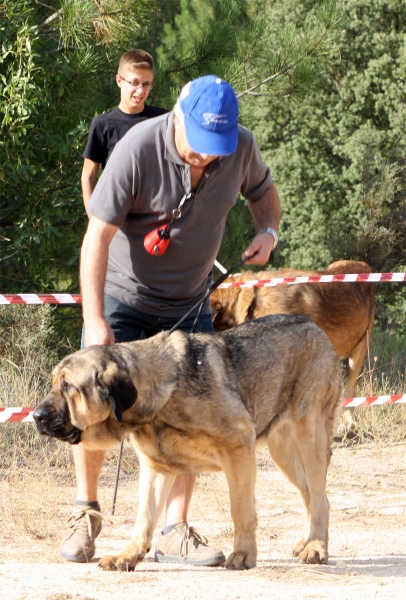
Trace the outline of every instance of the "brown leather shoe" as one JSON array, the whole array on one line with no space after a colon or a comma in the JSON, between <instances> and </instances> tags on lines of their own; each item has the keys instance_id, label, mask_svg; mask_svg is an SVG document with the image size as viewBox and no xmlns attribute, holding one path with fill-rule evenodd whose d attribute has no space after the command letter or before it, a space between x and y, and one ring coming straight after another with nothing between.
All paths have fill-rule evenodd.
<instances>
[{"instance_id":1,"label":"brown leather shoe","mask_svg":"<svg viewBox=\"0 0 406 600\"><path fill-rule=\"evenodd\" d=\"M179 523L165 535L163 531L159 534L155 555L155 561L160 562L172 562L195 565L196 566L213 566L222 564L225 560L225 556L221 550L208 546L206 538L200 535L198 531L193 527L189 527L187 523Z\"/></svg>"},{"instance_id":2,"label":"brown leather shoe","mask_svg":"<svg viewBox=\"0 0 406 600\"><path fill-rule=\"evenodd\" d=\"M69 561L80 562L87 562L95 555L95 540L102 528L102 523L103 517L100 512L91 506L85 505L74 506L73 512L68 520L66 532L59 549L62 557Z\"/></svg>"}]
</instances>

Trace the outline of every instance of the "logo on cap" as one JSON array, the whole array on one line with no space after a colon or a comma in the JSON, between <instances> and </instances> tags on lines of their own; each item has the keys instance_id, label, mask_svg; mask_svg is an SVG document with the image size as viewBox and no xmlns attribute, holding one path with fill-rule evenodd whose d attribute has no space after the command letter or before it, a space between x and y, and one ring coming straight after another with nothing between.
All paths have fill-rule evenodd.
<instances>
[{"instance_id":1,"label":"logo on cap","mask_svg":"<svg viewBox=\"0 0 406 600\"><path fill-rule=\"evenodd\" d=\"M203 120L202 125L206 125L211 123L215 123L226 124L229 122L226 114L204 113L202 114L204 121Z\"/></svg>"}]
</instances>

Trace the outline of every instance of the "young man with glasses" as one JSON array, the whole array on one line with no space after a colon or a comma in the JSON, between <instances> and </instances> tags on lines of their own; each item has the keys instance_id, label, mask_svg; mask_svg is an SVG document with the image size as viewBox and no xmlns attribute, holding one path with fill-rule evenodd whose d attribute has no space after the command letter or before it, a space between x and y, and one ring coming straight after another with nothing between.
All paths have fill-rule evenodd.
<instances>
[{"instance_id":1,"label":"young man with glasses","mask_svg":"<svg viewBox=\"0 0 406 600\"><path fill-rule=\"evenodd\" d=\"M96 184L100 164L103 170L117 142L135 125L143 120L155 117L168 112L165 109L145 104L153 84L155 73L153 57L147 52L140 49L134 49L123 54L120 60L116 81L119 88L121 97L119 105L112 110L97 116L93 119L90 127L87 144L84 154L84 162L81 179L83 199L86 210Z\"/></svg>"},{"instance_id":2,"label":"young man with glasses","mask_svg":"<svg viewBox=\"0 0 406 600\"><path fill-rule=\"evenodd\" d=\"M256 235L244 253L246 264L265 264L277 242L277 232L280 216L279 198L268 168L262 161L258 147L251 132L238 124L238 101L232 86L218 77L210 75L195 80L184 86L173 111L145 122L129 132L118 144L99 180L88 206L89 224L82 246L80 271L84 322L84 347L132 341L171 329L205 294L212 281L212 267L219 249L228 214L240 193L246 198L255 223ZM104 457L104 451L88 449L80 443L72 447L78 484L75 505L60 551L65 559L84 563L95 555L95 540L101 529L102 517L97 499L97 488ZM155 557L157 561L196 565L218 565L225 561L224 552L208 545L207 540L188 524L187 515L195 480L195 474L179 474L167 497L166 527L158 536ZM158 256L146 248L145 241L153 231L169 222L181 204L180 215L173 223L166 251ZM213 332L209 298L200 315L199 332ZM181 328L189 332L197 315L197 311L182 323Z\"/></svg>"}]
</instances>

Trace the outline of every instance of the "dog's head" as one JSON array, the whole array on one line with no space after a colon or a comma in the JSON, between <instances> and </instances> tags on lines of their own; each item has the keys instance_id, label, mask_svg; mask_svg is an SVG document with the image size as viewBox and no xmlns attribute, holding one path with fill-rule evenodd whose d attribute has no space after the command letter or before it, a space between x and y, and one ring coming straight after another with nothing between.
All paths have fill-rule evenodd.
<instances>
[{"instance_id":1,"label":"dog's head","mask_svg":"<svg viewBox=\"0 0 406 600\"><path fill-rule=\"evenodd\" d=\"M213 326L216 331L224 331L236 325L237 323L232 311L227 303L228 290L223 289L219 290L215 290L211 295L210 300Z\"/></svg>"},{"instance_id":2,"label":"dog's head","mask_svg":"<svg viewBox=\"0 0 406 600\"><path fill-rule=\"evenodd\" d=\"M72 444L80 443L83 432L91 426L105 421L110 417L121 423L123 417L123 413L136 403L137 391L132 381L127 367L124 360L120 356L115 347L105 346L94 346L74 353L63 359L53 372L52 390L34 411L33 416L40 433L66 441Z\"/></svg>"},{"instance_id":3,"label":"dog's head","mask_svg":"<svg viewBox=\"0 0 406 600\"><path fill-rule=\"evenodd\" d=\"M255 292L254 288L228 287L230 288L222 288L214 290L210 296L210 300L213 324L215 331L223 331L242 323L251 318L251 314L255 301ZM254 278L254 274L250 270L245 273L231 276L225 280L225 283L232 283L244 281Z\"/></svg>"}]
</instances>

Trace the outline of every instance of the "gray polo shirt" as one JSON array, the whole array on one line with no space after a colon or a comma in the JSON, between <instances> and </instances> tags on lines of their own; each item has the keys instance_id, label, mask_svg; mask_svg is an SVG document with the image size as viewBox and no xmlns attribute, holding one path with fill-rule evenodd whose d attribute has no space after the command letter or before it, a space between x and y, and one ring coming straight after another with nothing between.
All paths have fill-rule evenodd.
<instances>
[{"instance_id":1,"label":"gray polo shirt","mask_svg":"<svg viewBox=\"0 0 406 600\"><path fill-rule=\"evenodd\" d=\"M258 147L251 132L240 125L237 150L231 155L217 158L208 167L197 189L183 206L181 218L174 221L171 231L171 240L165 254L155 258L144 249L144 236L154 229L171 221L173 209L177 208L183 196L191 191L190 167L180 158L174 143L174 116L172 112L144 122L131 129L116 145L91 197L88 209L91 214L105 222L120 226L110 245L105 292L129 306L155 316L180 318L205 294L212 279L211 271L220 246L228 212L235 203L239 192L251 202L258 201L272 184L268 167L262 163ZM202 313L210 313L208 300Z\"/></svg>"}]
</instances>

